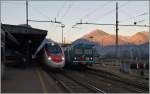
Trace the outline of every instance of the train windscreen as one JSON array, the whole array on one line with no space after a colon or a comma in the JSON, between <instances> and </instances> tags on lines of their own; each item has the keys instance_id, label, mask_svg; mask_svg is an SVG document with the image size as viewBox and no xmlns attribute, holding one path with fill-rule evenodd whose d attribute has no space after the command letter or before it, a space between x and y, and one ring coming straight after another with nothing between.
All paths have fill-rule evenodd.
<instances>
[{"instance_id":1,"label":"train windscreen","mask_svg":"<svg viewBox=\"0 0 150 94\"><path fill-rule=\"evenodd\" d=\"M84 54L88 54L88 55L92 54L92 49L84 49Z\"/></svg>"},{"instance_id":2,"label":"train windscreen","mask_svg":"<svg viewBox=\"0 0 150 94\"><path fill-rule=\"evenodd\" d=\"M76 48L75 50L75 54L82 54L82 49Z\"/></svg>"},{"instance_id":3,"label":"train windscreen","mask_svg":"<svg viewBox=\"0 0 150 94\"><path fill-rule=\"evenodd\" d=\"M59 45L50 43L46 45L46 47L50 53L57 54L62 53L62 51Z\"/></svg>"}]
</instances>

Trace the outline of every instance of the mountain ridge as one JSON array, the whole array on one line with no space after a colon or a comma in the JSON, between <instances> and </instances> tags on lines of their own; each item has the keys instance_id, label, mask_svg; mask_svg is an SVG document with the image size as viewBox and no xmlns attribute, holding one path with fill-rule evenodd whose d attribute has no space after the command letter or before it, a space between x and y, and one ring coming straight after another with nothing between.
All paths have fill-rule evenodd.
<instances>
[{"instance_id":1,"label":"mountain ridge","mask_svg":"<svg viewBox=\"0 0 150 94\"><path fill-rule=\"evenodd\" d=\"M88 41L90 42L94 42L102 45L103 46L115 45L116 41L115 40L115 35L114 35L107 33L100 29L96 29L92 31L83 36L84 37L82 37L78 39L83 39ZM131 36L128 36L118 35L118 44L121 45L132 44L139 45L144 43L149 42L149 32L143 31L142 32L138 32L135 34Z\"/></svg>"}]
</instances>

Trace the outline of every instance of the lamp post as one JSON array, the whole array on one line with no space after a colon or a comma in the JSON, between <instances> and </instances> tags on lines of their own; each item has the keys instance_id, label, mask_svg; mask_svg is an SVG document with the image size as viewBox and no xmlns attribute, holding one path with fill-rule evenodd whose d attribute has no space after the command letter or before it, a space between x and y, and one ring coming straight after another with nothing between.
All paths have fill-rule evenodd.
<instances>
[{"instance_id":1,"label":"lamp post","mask_svg":"<svg viewBox=\"0 0 150 94\"><path fill-rule=\"evenodd\" d=\"M63 24L61 24L62 32L62 46L64 44L63 37L63 28L66 26Z\"/></svg>"}]
</instances>

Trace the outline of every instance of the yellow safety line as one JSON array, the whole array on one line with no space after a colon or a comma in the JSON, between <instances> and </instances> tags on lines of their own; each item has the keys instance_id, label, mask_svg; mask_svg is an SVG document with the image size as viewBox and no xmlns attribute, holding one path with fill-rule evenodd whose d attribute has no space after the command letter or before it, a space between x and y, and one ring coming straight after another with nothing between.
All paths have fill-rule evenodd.
<instances>
[{"instance_id":1,"label":"yellow safety line","mask_svg":"<svg viewBox=\"0 0 150 94\"><path fill-rule=\"evenodd\" d=\"M44 93L48 93L48 91L45 84L41 74L40 72L40 68L38 68L37 71L38 77L41 85Z\"/></svg>"}]
</instances>

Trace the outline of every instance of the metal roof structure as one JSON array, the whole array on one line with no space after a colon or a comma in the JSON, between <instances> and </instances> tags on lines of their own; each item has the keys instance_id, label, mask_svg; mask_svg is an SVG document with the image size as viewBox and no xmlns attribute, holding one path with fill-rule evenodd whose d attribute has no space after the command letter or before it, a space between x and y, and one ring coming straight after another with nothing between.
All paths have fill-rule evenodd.
<instances>
[{"instance_id":1,"label":"metal roof structure","mask_svg":"<svg viewBox=\"0 0 150 94\"><path fill-rule=\"evenodd\" d=\"M27 47L28 46L31 48L29 49L31 54L33 54L44 39L47 34L47 31L45 30L38 29L30 27L24 26L4 24L1 24L1 29L5 31L6 32L7 32L13 36L18 42L20 46L17 47L18 51L22 53L26 53ZM5 41L5 42L10 44L13 48L14 42L12 42L8 40Z\"/></svg>"}]
</instances>

